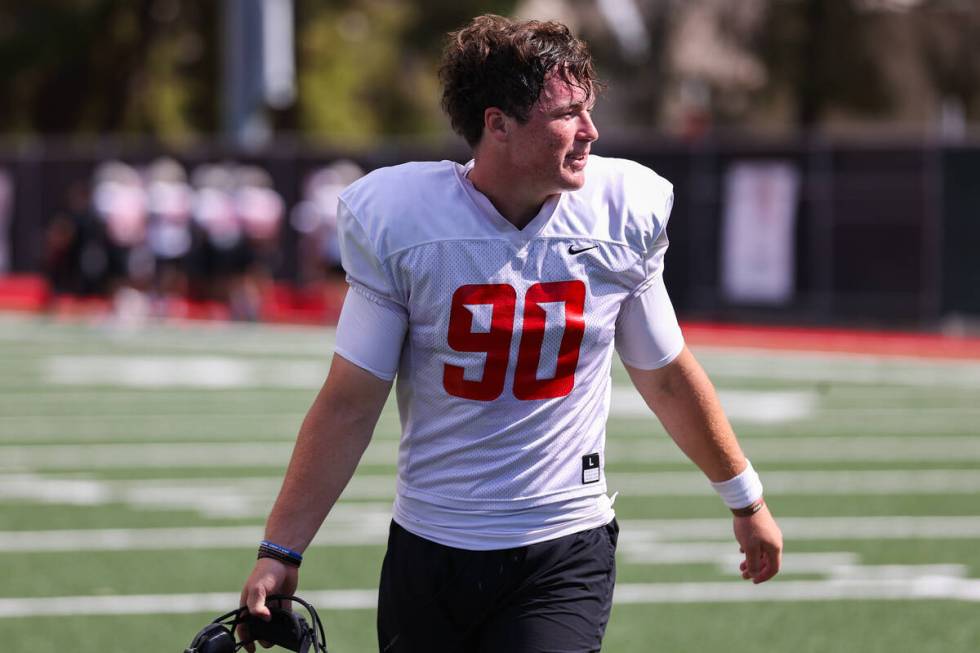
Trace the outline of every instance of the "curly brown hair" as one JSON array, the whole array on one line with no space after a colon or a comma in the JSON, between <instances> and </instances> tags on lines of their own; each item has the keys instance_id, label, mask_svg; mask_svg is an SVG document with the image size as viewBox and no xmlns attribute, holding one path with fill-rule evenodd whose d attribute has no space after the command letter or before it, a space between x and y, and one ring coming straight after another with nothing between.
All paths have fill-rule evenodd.
<instances>
[{"instance_id":1,"label":"curly brown hair","mask_svg":"<svg viewBox=\"0 0 980 653\"><path fill-rule=\"evenodd\" d=\"M485 109L494 106L523 123L528 120L531 108L537 100L548 76L553 71L569 84L581 88L590 101L601 88L587 45L572 35L566 26L557 22L528 21L518 22L497 15L487 14L475 18L463 28L448 35L439 74L443 87L442 106L450 118L453 129L474 148L482 138Z\"/></svg>"}]
</instances>

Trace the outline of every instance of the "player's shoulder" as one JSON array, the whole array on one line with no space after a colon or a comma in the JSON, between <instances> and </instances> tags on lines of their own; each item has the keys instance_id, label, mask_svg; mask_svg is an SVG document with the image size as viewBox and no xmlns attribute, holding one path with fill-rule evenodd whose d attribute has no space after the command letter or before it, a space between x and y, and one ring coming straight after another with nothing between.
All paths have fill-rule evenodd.
<instances>
[{"instance_id":1,"label":"player's shoulder","mask_svg":"<svg viewBox=\"0 0 980 653\"><path fill-rule=\"evenodd\" d=\"M604 197L607 201L630 206L636 206L644 210L662 205L673 193L673 184L650 168L632 160L590 155L586 178L586 184L583 190L587 193Z\"/></svg>"},{"instance_id":2,"label":"player's shoulder","mask_svg":"<svg viewBox=\"0 0 980 653\"><path fill-rule=\"evenodd\" d=\"M339 228L344 229L344 221L356 220L358 226L377 247L379 254L389 253L416 239L418 228L432 222L431 217L449 214L445 207L457 200L458 183L456 179L458 164L452 161L429 161L408 163L375 169L349 186L339 197L343 209L338 216Z\"/></svg>"},{"instance_id":3,"label":"player's shoulder","mask_svg":"<svg viewBox=\"0 0 980 653\"><path fill-rule=\"evenodd\" d=\"M363 219L369 214L388 214L385 210L390 207L402 207L434 193L441 193L447 184L452 182L457 164L451 161L426 161L424 162L411 162L375 169L351 184L341 195L341 199L350 209Z\"/></svg>"},{"instance_id":4,"label":"player's shoulder","mask_svg":"<svg viewBox=\"0 0 980 653\"><path fill-rule=\"evenodd\" d=\"M634 247L642 248L663 230L669 217L673 201L673 184L648 167L631 160L590 155L585 186L574 194L578 209L597 217L596 229L608 229L608 238L629 242Z\"/></svg>"}]
</instances>

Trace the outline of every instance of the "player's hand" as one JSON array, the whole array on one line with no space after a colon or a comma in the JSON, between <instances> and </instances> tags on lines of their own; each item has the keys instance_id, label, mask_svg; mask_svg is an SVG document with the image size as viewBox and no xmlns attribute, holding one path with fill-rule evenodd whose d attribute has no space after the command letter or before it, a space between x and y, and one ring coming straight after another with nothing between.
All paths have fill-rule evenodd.
<instances>
[{"instance_id":1,"label":"player's hand","mask_svg":"<svg viewBox=\"0 0 980 653\"><path fill-rule=\"evenodd\" d=\"M271 613L266 604L266 597L272 594L294 595L298 582L298 569L294 567L270 558L259 558L241 593L240 606L247 606L250 613L268 621L271 617ZM238 626L237 633L240 641L249 639L247 627L243 624ZM247 643L244 648L250 653L255 653L254 643ZM269 648L271 644L259 641L263 647ZM289 610L289 604L284 602L282 607Z\"/></svg>"},{"instance_id":2,"label":"player's hand","mask_svg":"<svg viewBox=\"0 0 980 653\"><path fill-rule=\"evenodd\" d=\"M777 574L780 568L783 545L782 533L766 505L752 516L734 517L734 531L736 539L740 545L740 550L746 556L739 566L743 579L751 579L754 584L765 582Z\"/></svg>"}]
</instances>

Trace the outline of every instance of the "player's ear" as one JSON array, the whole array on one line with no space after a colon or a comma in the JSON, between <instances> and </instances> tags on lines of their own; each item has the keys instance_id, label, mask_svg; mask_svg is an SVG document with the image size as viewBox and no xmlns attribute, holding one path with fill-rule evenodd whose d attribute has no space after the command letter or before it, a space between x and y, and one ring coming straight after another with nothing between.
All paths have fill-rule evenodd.
<instances>
[{"instance_id":1,"label":"player's ear","mask_svg":"<svg viewBox=\"0 0 980 653\"><path fill-rule=\"evenodd\" d=\"M499 142L503 142L507 140L509 134L510 120L506 114L500 109L496 107L487 107L484 113L484 138L489 138Z\"/></svg>"}]
</instances>

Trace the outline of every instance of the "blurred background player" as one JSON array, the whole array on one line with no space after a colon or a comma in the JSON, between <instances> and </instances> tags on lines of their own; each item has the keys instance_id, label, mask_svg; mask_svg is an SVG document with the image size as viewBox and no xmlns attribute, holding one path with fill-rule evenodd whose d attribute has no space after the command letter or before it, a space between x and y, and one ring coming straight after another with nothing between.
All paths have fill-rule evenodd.
<instances>
[{"instance_id":1,"label":"blurred background player","mask_svg":"<svg viewBox=\"0 0 980 653\"><path fill-rule=\"evenodd\" d=\"M91 203L91 194L88 181L76 180L68 188L66 207L54 215L46 227L44 269L54 292L82 297L103 296L107 293L108 257L108 246L105 224L94 212Z\"/></svg>"},{"instance_id":2,"label":"blurred background player","mask_svg":"<svg viewBox=\"0 0 980 653\"><path fill-rule=\"evenodd\" d=\"M249 320L259 320L263 296L270 291L274 274L281 264L282 251L280 235L285 209L283 199L275 189L270 175L264 170L256 166L238 166L235 171L234 207L236 215L241 225L246 255L240 275L231 289L229 300L233 317Z\"/></svg>"},{"instance_id":3,"label":"blurred background player","mask_svg":"<svg viewBox=\"0 0 980 653\"><path fill-rule=\"evenodd\" d=\"M364 175L364 171L354 162L342 159L311 172L305 179L303 199L293 208L289 223L301 235L297 254L299 263L301 283L309 283L334 275L343 274L337 226L337 206L340 195L349 185Z\"/></svg>"},{"instance_id":4,"label":"blurred background player","mask_svg":"<svg viewBox=\"0 0 980 653\"><path fill-rule=\"evenodd\" d=\"M92 203L95 213L102 221L107 237L107 282L116 314L126 321L138 321L148 317L151 309L147 295L153 284L155 273L155 260L147 239L148 220L147 201L142 179L137 170L128 164L118 161L110 161L99 166L94 174Z\"/></svg>"},{"instance_id":5,"label":"blurred background player","mask_svg":"<svg viewBox=\"0 0 980 653\"><path fill-rule=\"evenodd\" d=\"M162 315L168 314L167 304L179 303L188 295L188 269L194 241L191 226L193 192L187 181L187 175L182 165L172 158L162 157L150 163L144 172L145 180L147 210L149 222L147 240L155 261L155 281L153 291L159 303L157 312Z\"/></svg>"}]
</instances>

